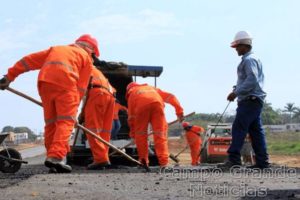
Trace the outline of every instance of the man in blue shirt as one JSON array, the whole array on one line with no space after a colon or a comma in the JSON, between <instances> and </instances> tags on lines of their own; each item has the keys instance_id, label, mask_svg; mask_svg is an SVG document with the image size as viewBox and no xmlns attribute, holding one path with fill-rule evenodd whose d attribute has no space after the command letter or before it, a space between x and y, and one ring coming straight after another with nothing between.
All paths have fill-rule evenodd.
<instances>
[{"instance_id":1,"label":"man in blue shirt","mask_svg":"<svg viewBox=\"0 0 300 200\"><path fill-rule=\"evenodd\" d=\"M227 100L229 101L233 101L237 98L238 105L235 119L232 126L232 142L228 150L228 161L221 166L230 167L237 165L237 166L241 165L241 156L240 152L244 143L245 138L248 132L249 133L256 158L256 164L249 167L263 169L269 167L268 156L267 152L265 134L262 125L261 116L263 105L266 94L263 90L264 75L263 73L262 64L259 59L256 58L252 51L252 39L249 33L245 31L241 31L236 34L235 39L231 44L231 48L235 48L239 56L243 57L237 69L238 80L234 90L228 95Z\"/></svg>"}]
</instances>

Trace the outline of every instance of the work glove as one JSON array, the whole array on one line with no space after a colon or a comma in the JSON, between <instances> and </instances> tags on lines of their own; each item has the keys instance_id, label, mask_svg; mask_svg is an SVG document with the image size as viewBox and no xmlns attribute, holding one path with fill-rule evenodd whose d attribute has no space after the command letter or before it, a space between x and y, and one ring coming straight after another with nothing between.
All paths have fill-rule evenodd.
<instances>
[{"instance_id":1,"label":"work glove","mask_svg":"<svg viewBox=\"0 0 300 200\"><path fill-rule=\"evenodd\" d=\"M11 81L8 80L7 76L4 76L0 81L0 88L1 90L5 90L9 85Z\"/></svg>"},{"instance_id":2,"label":"work glove","mask_svg":"<svg viewBox=\"0 0 300 200\"><path fill-rule=\"evenodd\" d=\"M237 96L234 92L232 92L228 95L227 100L230 101L234 101Z\"/></svg>"}]
</instances>

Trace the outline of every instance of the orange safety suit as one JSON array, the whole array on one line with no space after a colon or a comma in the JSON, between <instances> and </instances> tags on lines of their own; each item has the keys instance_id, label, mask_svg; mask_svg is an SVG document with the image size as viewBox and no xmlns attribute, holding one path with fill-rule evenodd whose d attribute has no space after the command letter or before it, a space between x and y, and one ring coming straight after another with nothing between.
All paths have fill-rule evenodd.
<instances>
[{"instance_id":1,"label":"orange safety suit","mask_svg":"<svg viewBox=\"0 0 300 200\"><path fill-rule=\"evenodd\" d=\"M88 94L86 106L84 110L85 126L109 143L110 137L112 125L114 109L115 99L114 101L113 91L108 81L101 71L93 67L92 74L92 82ZM104 144L88 134L87 133L87 138L93 155L94 163L100 163L109 162L108 151L109 153L109 147Z\"/></svg>"},{"instance_id":2,"label":"orange safety suit","mask_svg":"<svg viewBox=\"0 0 300 200\"><path fill-rule=\"evenodd\" d=\"M115 102L114 110L114 114L113 118L114 120L118 120L119 118L119 114L118 114L120 110L127 111L127 108L119 103L117 102Z\"/></svg>"},{"instance_id":3,"label":"orange safety suit","mask_svg":"<svg viewBox=\"0 0 300 200\"><path fill-rule=\"evenodd\" d=\"M185 128L186 132L185 136L190 148L190 153L192 161L191 164L193 165L197 165L201 162L200 157L200 151L202 144L202 140L200 134L201 132L205 132L203 128L199 126L194 125Z\"/></svg>"},{"instance_id":4,"label":"orange safety suit","mask_svg":"<svg viewBox=\"0 0 300 200\"><path fill-rule=\"evenodd\" d=\"M45 128L44 134L45 138L45 145L47 152L47 157L61 159L65 157L70 148L68 142L76 120L77 109L79 105L80 99L84 94L87 87L92 67L92 58L85 50L74 44L73 45L59 46L55 46L43 51L31 54L24 57L8 70L7 78L12 81L19 75L27 71L40 69L38 80L38 88L44 110Z\"/></svg>"},{"instance_id":5,"label":"orange safety suit","mask_svg":"<svg viewBox=\"0 0 300 200\"><path fill-rule=\"evenodd\" d=\"M147 136L148 124L150 123L152 127L156 155L157 155L160 166L165 166L168 164L168 160L169 154L167 140L168 124L167 124L164 112L164 102L171 104L175 108L177 116L183 116L183 109L175 96L169 93L153 87L146 84L142 84L131 88L127 93L128 99L128 114L129 116L128 121L130 128L130 136L135 138L135 142L137 146L137 149L140 161L149 164L148 153L148 147Z\"/></svg>"}]
</instances>

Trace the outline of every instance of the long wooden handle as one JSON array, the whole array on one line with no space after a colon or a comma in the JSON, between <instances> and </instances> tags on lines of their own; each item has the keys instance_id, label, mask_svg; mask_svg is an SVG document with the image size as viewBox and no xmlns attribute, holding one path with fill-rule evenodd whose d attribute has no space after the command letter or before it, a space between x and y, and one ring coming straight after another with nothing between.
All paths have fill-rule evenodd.
<instances>
[{"instance_id":1,"label":"long wooden handle","mask_svg":"<svg viewBox=\"0 0 300 200\"><path fill-rule=\"evenodd\" d=\"M195 114L195 112L192 112L188 114L183 117L186 118L191 116ZM169 126L179 121L178 120L178 119L175 120L168 123Z\"/></svg>"},{"instance_id":2,"label":"long wooden handle","mask_svg":"<svg viewBox=\"0 0 300 200\"><path fill-rule=\"evenodd\" d=\"M7 87L6 90L7 90L26 99L38 105L42 106L42 103L39 101L29 96L14 89L9 87Z\"/></svg>"}]
</instances>

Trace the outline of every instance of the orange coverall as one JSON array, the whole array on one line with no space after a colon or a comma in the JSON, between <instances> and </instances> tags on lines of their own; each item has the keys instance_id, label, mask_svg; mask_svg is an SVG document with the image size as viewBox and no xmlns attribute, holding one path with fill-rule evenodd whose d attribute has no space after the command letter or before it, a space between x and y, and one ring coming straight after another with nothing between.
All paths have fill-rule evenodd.
<instances>
[{"instance_id":1,"label":"orange coverall","mask_svg":"<svg viewBox=\"0 0 300 200\"><path fill-rule=\"evenodd\" d=\"M199 126L194 125L186 128L185 127L186 133L185 135L190 148L190 151L192 162L191 164L195 166L196 165L197 165L201 162L199 153L202 145L202 140L200 136L200 133L205 131L204 130L203 128Z\"/></svg>"},{"instance_id":2,"label":"orange coverall","mask_svg":"<svg viewBox=\"0 0 300 200\"><path fill-rule=\"evenodd\" d=\"M129 114L128 122L130 127L130 131L131 137L134 137L140 161L144 161L149 165L148 152L148 146L147 137L148 124L150 123L152 127L156 155L157 155L160 166L165 166L168 164L168 160L169 154L167 140L168 124L167 124L164 112L164 102L168 103L175 107L177 116L183 116L183 109L175 96L171 94L161 90L153 87L146 84L142 84L131 88L128 92L128 116Z\"/></svg>"},{"instance_id":3,"label":"orange coverall","mask_svg":"<svg viewBox=\"0 0 300 200\"><path fill-rule=\"evenodd\" d=\"M119 103L117 102L115 102L114 111L114 115L113 119L115 120L119 120L119 115L118 114L120 110L127 111L127 108Z\"/></svg>"},{"instance_id":4,"label":"orange coverall","mask_svg":"<svg viewBox=\"0 0 300 200\"><path fill-rule=\"evenodd\" d=\"M76 119L77 109L79 105L80 99L84 94L87 87L92 67L92 58L85 50L74 44L73 45L59 46L51 47L47 50L42 51L25 56L12 67L8 69L7 77L11 82L19 75L27 71L40 69L38 80L38 86L39 94L41 98L44 111L45 127L44 133L45 139L45 145L47 152L47 157L52 158L63 159L70 149L68 142Z\"/></svg>"},{"instance_id":5,"label":"orange coverall","mask_svg":"<svg viewBox=\"0 0 300 200\"><path fill-rule=\"evenodd\" d=\"M114 101L113 91L108 81L101 71L93 67L92 74L92 79L91 88L89 89L87 102L84 110L85 126L109 143L110 137L112 125L114 109L115 99ZM108 151L109 153L109 147L104 144L88 134L87 133L87 138L93 155L94 163L100 163L109 162Z\"/></svg>"}]
</instances>

